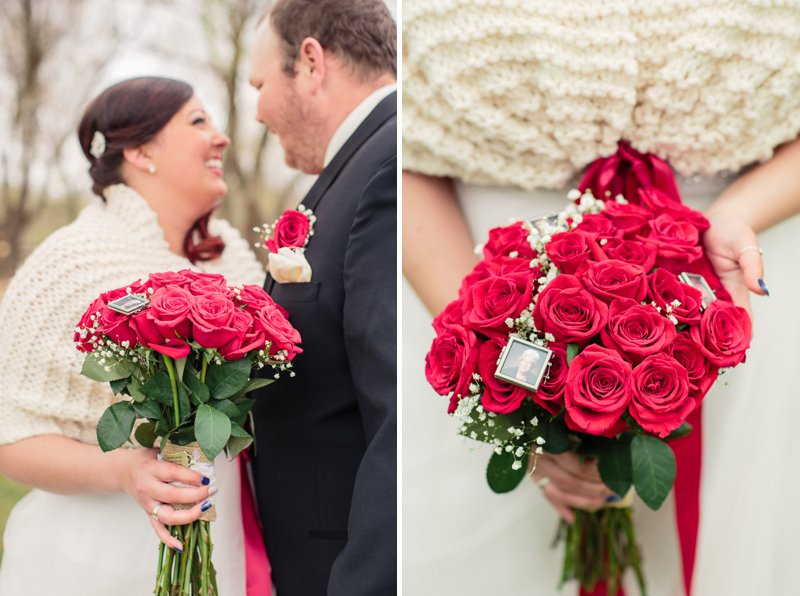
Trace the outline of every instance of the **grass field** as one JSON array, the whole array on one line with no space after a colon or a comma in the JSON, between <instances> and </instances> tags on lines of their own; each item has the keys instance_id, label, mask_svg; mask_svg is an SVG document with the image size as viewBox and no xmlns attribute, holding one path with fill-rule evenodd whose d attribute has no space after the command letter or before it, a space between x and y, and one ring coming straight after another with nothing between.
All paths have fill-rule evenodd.
<instances>
[{"instance_id":1,"label":"grass field","mask_svg":"<svg viewBox=\"0 0 800 596\"><path fill-rule=\"evenodd\" d=\"M2 538L5 528L6 521L11 510L14 505L21 498L30 490L29 487L16 483L0 475L0 559L2 559L3 549L3 543Z\"/></svg>"}]
</instances>

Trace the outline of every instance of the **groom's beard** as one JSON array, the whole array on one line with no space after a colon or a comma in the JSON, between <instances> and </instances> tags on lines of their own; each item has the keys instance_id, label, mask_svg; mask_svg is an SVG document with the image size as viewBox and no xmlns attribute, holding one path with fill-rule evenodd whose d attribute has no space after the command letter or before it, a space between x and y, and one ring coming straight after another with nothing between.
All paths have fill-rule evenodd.
<instances>
[{"instance_id":1,"label":"groom's beard","mask_svg":"<svg viewBox=\"0 0 800 596\"><path fill-rule=\"evenodd\" d=\"M327 147L323 143L324 129L322 118L312 112L303 102L297 93L293 90L285 96L281 110L281 121L278 133L285 156L285 161L288 166L309 174L317 174L321 172L324 166L324 156Z\"/></svg>"}]
</instances>

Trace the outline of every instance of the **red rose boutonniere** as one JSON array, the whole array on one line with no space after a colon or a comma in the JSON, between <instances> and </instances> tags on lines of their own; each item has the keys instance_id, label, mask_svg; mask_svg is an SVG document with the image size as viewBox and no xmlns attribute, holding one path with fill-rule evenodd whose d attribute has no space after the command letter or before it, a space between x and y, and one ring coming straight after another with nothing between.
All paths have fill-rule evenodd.
<instances>
[{"instance_id":1,"label":"red rose boutonniere","mask_svg":"<svg viewBox=\"0 0 800 596\"><path fill-rule=\"evenodd\" d=\"M301 204L295 209L286 210L272 225L265 224L260 228L253 228L262 236L262 243L255 245L265 247L269 252L269 272L277 283L290 283L307 282L311 280L312 270L304 254L305 250L313 233L313 228L316 218L311 210L306 208Z\"/></svg>"}]
</instances>

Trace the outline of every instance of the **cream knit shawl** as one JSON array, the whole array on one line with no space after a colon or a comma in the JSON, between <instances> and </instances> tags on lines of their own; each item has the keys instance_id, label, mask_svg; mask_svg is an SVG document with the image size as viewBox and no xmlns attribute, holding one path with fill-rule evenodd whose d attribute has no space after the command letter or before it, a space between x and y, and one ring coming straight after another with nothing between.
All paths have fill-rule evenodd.
<instances>
[{"instance_id":1,"label":"cream knit shawl","mask_svg":"<svg viewBox=\"0 0 800 596\"><path fill-rule=\"evenodd\" d=\"M0 444L10 443L33 435L58 434L96 445L95 425L105 408L113 402L113 396L107 385L94 382L78 374L84 357L74 347L72 336L77 321L94 298L104 291L130 283L153 272L191 268L224 274L230 283L262 284L265 275L248 244L229 223L212 219L211 232L221 235L227 246L223 255L215 261L192 266L189 261L171 252L154 213L144 199L126 185L116 185L106 189L107 204L100 201L85 208L74 222L50 235L22 265L10 283L0 308Z\"/></svg>"},{"instance_id":2,"label":"cream knit shawl","mask_svg":"<svg viewBox=\"0 0 800 596\"><path fill-rule=\"evenodd\" d=\"M800 130L800 0L408 0L403 2L403 168L432 175L456 177L472 183L531 188L559 188L596 157L612 154L619 139L628 139L636 149L660 155L682 175L709 174L737 170L751 162L768 159L777 145L795 138Z\"/></svg>"}]
</instances>

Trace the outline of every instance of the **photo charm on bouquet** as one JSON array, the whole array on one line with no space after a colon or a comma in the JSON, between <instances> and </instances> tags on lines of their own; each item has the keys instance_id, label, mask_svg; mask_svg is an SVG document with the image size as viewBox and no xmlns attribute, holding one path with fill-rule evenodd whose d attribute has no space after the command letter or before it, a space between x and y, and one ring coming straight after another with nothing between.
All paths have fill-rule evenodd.
<instances>
[{"instance_id":1,"label":"photo charm on bouquet","mask_svg":"<svg viewBox=\"0 0 800 596\"><path fill-rule=\"evenodd\" d=\"M552 214L547 216L538 218L527 222L532 231L542 237L549 235L559 226L559 214Z\"/></svg>"},{"instance_id":2,"label":"photo charm on bouquet","mask_svg":"<svg viewBox=\"0 0 800 596\"><path fill-rule=\"evenodd\" d=\"M515 337L511 337L508 344L501 354L494 377L535 392L538 388L546 373L552 353L550 349Z\"/></svg>"},{"instance_id":3,"label":"photo charm on bouquet","mask_svg":"<svg viewBox=\"0 0 800 596\"><path fill-rule=\"evenodd\" d=\"M678 277L682 282L693 287L702 293L702 300L700 308L701 311L706 309L710 304L716 300L716 296L713 290L702 275L685 272L682 272Z\"/></svg>"}]
</instances>

